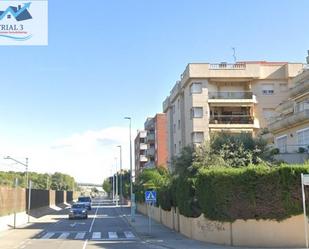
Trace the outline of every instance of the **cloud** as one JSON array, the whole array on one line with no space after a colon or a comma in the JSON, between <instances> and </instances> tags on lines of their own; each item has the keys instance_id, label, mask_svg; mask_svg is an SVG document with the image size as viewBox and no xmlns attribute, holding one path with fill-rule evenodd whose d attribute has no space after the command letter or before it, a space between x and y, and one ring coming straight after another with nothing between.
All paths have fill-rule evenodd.
<instances>
[{"instance_id":1,"label":"cloud","mask_svg":"<svg viewBox=\"0 0 309 249\"><path fill-rule=\"evenodd\" d=\"M71 136L57 139L50 144L19 146L15 144L0 143L0 150L13 157L24 158L29 156L29 170L33 171L53 173L57 171L69 174L75 177L78 182L84 182L102 183L104 179L112 174L116 169L116 157L118 158L117 165L119 170L119 149L116 145L122 145L123 164L123 168L129 168L129 133L127 127L109 127L104 129L95 131L91 130L80 133L72 134ZM3 170L4 165L8 163L0 160L0 170ZM134 136L136 134L132 134L132 143Z\"/></svg>"}]
</instances>

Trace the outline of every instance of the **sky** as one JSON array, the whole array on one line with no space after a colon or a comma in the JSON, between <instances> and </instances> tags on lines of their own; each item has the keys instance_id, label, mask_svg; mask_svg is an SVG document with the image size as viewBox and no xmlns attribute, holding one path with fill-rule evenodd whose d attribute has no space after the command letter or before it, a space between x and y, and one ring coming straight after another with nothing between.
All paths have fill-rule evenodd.
<instances>
[{"instance_id":1,"label":"sky","mask_svg":"<svg viewBox=\"0 0 309 249\"><path fill-rule=\"evenodd\" d=\"M236 56L238 61L255 60L304 62L309 48L308 19L309 1L305 0L263 0L253 1L241 0L225 1L189 0L168 1L164 0L149 1L143 0L114 1L100 0L74 1L51 0L49 4L49 46L23 46L1 46L0 77L0 170L24 170L20 166L2 158L8 155L19 160L29 157L29 170L52 173L58 171L72 175L79 182L89 182L100 183L119 167L119 145L123 146L123 168L129 168L129 122L123 118L127 116L132 117L132 142L137 129L142 129L146 118L162 111L162 103L189 62L233 62L232 46L236 48Z\"/></svg>"}]
</instances>

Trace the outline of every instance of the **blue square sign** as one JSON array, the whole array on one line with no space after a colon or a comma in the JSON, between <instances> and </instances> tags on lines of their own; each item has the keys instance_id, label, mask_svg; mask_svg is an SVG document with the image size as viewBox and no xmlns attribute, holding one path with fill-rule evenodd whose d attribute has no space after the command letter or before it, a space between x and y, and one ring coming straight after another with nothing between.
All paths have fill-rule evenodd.
<instances>
[{"instance_id":1,"label":"blue square sign","mask_svg":"<svg viewBox=\"0 0 309 249\"><path fill-rule=\"evenodd\" d=\"M146 191L145 194L145 202L148 203L156 203L157 198L156 197L156 191Z\"/></svg>"}]
</instances>

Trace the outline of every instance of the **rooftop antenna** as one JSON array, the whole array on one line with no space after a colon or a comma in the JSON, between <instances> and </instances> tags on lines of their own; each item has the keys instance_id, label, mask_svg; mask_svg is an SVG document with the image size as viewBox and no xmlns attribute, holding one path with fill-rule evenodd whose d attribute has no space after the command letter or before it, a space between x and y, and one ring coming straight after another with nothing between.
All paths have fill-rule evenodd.
<instances>
[{"instance_id":1,"label":"rooftop antenna","mask_svg":"<svg viewBox=\"0 0 309 249\"><path fill-rule=\"evenodd\" d=\"M234 47L232 47L233 53L234 62L235 64L237 59L236 58L236 48Z\"/></svg>"}]
</instances>

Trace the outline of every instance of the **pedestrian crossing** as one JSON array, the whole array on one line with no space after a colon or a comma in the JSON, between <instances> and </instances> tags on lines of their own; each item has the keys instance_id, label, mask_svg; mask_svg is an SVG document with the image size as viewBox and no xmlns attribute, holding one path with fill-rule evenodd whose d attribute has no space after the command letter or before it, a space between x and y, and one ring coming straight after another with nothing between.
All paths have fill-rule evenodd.
<instances>
[{"instance_id":1,"label":"pedestrian crossing","mask_svg":"<svg viewBox=\"0 0 309 249\"><path fill-rule=\"evenodd\" d=\"M113 231L105 232L84 232L70 231L72 232L66 231L52 231L54 232L49 232L43 233L36 238L37 239L45 239L43 240L52 239L57 239L64 240L68 239L73 240L86 240L84 239L93 240L135 240L137 239L133 232L131 231L125 231L117 232Z\"/></svg>"}]
</instances>

